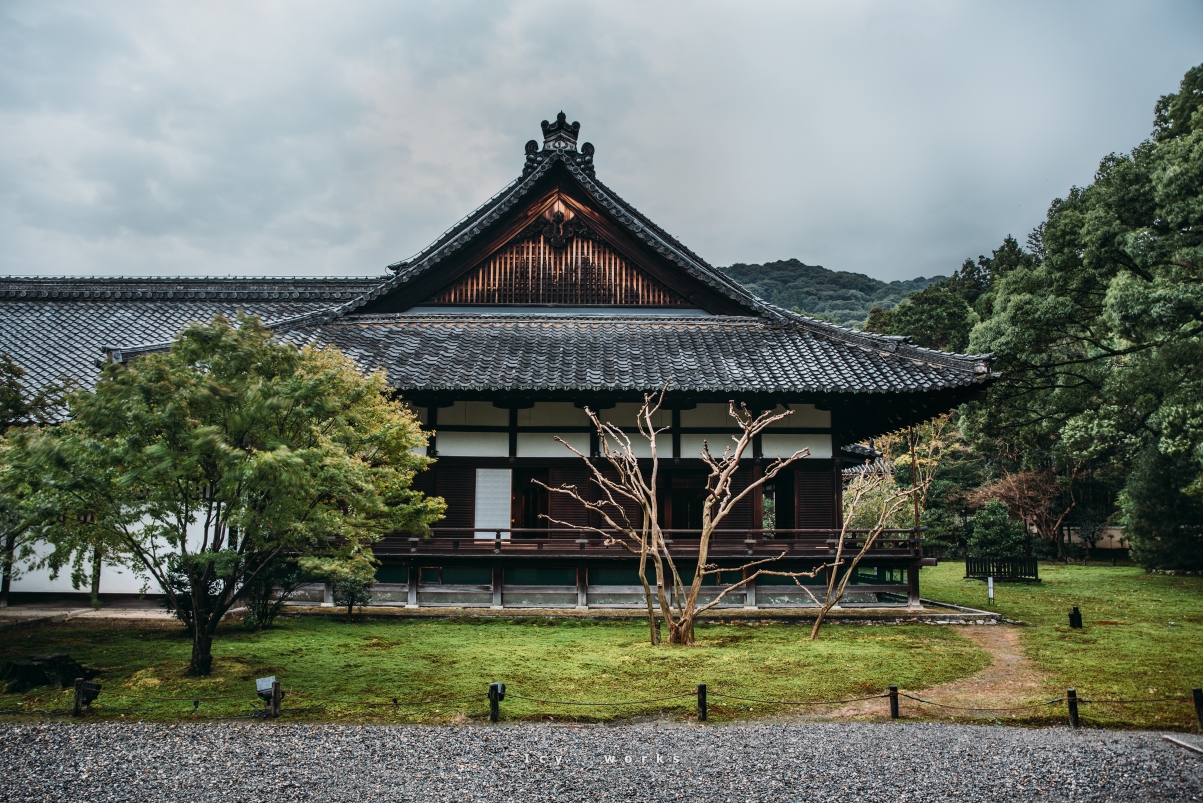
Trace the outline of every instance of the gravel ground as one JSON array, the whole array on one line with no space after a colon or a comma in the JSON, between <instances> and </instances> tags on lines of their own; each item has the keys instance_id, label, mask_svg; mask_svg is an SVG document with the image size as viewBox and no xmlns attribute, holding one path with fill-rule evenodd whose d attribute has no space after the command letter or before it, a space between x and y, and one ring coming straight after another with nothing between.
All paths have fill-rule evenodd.
<instances>
[{"instance_id":1,"label":"gravel ground","mask_svg":"<svg viewBox=\"0 0 1203 803\"><path fill-rule=\"evenodd\" d=\"M773 801L1017 801L1021 800L1130 801L1203 800L1203 757L1168 743L1154 733L923 724L799 723L716 726L658 723L615 726L518 725L495 727L405 727L220 723L170 726L132 723L8 725L0 728L0 801L523 801Z\"/></svg>"}]
</instances>

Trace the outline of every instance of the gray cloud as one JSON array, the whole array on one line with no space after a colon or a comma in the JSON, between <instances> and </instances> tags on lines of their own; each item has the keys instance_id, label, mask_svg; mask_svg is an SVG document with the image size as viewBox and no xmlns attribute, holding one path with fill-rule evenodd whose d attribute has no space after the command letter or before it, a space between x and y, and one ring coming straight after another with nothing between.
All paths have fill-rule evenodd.
<instances>
[{"instance_id":1,"label":"gray cloud","mask_svg":"<svg viewBox=\"0 0 1203 803\"><path fill-rule=\"evenodd\" d=\"M259 2L193 4L46 2L0 4L0 274L369 275L416 251L518 174L524 141L538 135L538 122L563 108L597 147L598 176L716 265L790 258L890 279L951 272L963 258L994 248L1008 232L1021 237L1041 219L1050 200L1090 180L1100 156L1136 145L1150 130L1153 103L1200 59L1203 7L1191 2L1021 4L510 2L428 4Z\"/></svg>"}]
</instances>

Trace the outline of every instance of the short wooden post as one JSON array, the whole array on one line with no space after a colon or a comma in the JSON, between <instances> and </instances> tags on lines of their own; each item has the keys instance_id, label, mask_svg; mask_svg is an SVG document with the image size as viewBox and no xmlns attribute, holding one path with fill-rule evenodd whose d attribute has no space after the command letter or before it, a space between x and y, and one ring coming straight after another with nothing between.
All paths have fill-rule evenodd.
<instances>
[{"instance_id":1,"label":"short wooden post","mask_svg":"<svg viewBox=\"0 0 1203 803\"><path fill-rule=\"evenodd\" d=\"M1200 732L1203 732L1203 689L1199 688L1192 688L1192 694L1196 716L1197 726Z\"/></svg>"},{"instance_id":2,"label":"short wooden post","mask_svg":"<svg viewBox=\"0 0 1203 803\"><path fill-rule=\"evenodd\" d=\"M1068 708L1070 728L1079 728L1078 698L1075 689L1071 688L1066 691L1066 699Z\"/></svg>"},{"instance_id":3,"label":"short wooden post","mask_svg":"<svg viewBox=\"0 0 1203 803\"><path fill-rule=\"evenodd\" d=\"M282 695L279 682L275 680L272 684L271 696L270 715L273 718L277 718L280 713Z\"/></svg>"},{"instance_id":4,"label":"short wooden post","mask_svg":"<svg viewBox=\"0 0 1203 803\"><path fill-rule=\"evenodd\" d=\"M492 570L492 585L491 587L492 597L491 608L500 610L503 606L503 597L502 592L504 577L502 568L498 566L494 566ZM500 544L500 539L495 543Z\"/></svg>"},{"instance_id":5,"label":"short wooden post","mask_svg":"<svg viewBox=\"0 0 1203 803\"><path fill-rule=\"evenodd\" d=\"M920 571L919 558L913 558L907 569L908 595L908 607L911 609L917 609L921 607L920 581Z\"/></svg>"},{"instance_id":6,"label":"short wooden post","mask_svg":"<svg viewBox=\"0 0 1203 803\"><path fill-rule=\"evenodd\" d=\"M415 608L419 607L418 587L419 583L420 567L411 562L408 569L407 580L407 591L406 608Z\"/></svg>"},{"instance_id":7,"label":"short wooden post","mask_svg":"<svg viewBox=\"0 0 1203 803\"><path fill-rule=\"evenodd\" d=\"M890 714L890 719L900 719L899 706L899 696L898 687L895 685L890 685L888 693L889 698Z\"/></svg>"},{"instance_id":8,"label":"short wooden post","mask_svg":"<svg viewBox=\"0 0 1203 803\"><path fill-rule=\"evenodd\" d=\"M588 610L588 602L587 571L586 567L578 567L576 571L576 583L577 601L576 608L579 610Z\"/></svg>"},{"instance_id":9,"label":"short wooden post","mask_svg":"<svg viewBox=\"0 0 1203 803\"><path fill-rule=\"evenodd\" d=\"M707 687L705 683L699 683L697 686L697 716L699 722L706 722L708 718L707 697Z\"/></svg>"},{"instance_id":10,"label":"short wooden post","mask_svg":"<svg viewBox=\"0 0 1203 803\"><path fill-rule=\"evenodd\" d=\"M489 685L488 691L489 709L489 716L490 722L495 723L499 722L499 703L501 699L501 683L494 682Z\"/></svg>"},{"instance_id":11,"label":"short wooden post","mask_svg":"<svg viewBox=\"0 0 1203 803\"><path fill-rule=\"evenodd\" d=\"M82 716L83 700L83 688L84 678L76 678L74 682L74 696L72 710L72 717L78 717Z\"/></svg>"}]
</instances>

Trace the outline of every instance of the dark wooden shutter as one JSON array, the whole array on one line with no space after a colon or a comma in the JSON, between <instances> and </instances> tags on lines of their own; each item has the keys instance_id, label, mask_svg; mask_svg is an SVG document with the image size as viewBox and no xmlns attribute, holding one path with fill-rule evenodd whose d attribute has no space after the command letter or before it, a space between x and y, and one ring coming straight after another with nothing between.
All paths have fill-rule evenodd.
<instances>
[{"instance_id":1,"label":"dark wooden shutter","mask_svg":"<svg viewBox=\"0 0 1203 803\"><path fill-rule=\"evenodd\" d=\"M432 468L415 474L410 486L412 490L418 491L428 496L437 495L435 484L435 472Z\"/></svg>"},{"instance_id":2,"label":"dark wooden shutter","mask_svg":"<svg viewBox=\"0 0 1203 803\"><path fill-rule=\"evenodd\" d=\"M433 469L435 473L435 487L438 495L444 499L447 505L445 517L436 527L471 527L475 525L474 513L475 491L475 468L454 466L448 467L439 466Z\"/></svg>"},{"instance_id":3,"label":"dark wooden shutter","mask_svg":"<svg viewBox=\"0 0 1203 803\"><path fill-rule=\"evenodd\" d=\"M795 511L794 471L788 470L777 475L773 482L775 488L776 520L776 526L780 529L792 529L796 527Z\"/></svg>"},{"instance_id":4,"label":"dark wooden shutter","mask_svg":"<svg viewBox=\"0 0 1203 803\"><path fill-rule=\"evenodd\" d=\"M615 493L614 497L616 502L624 509L632 527L637 528L641 527L643 518L642 508L637 502L630 500ZM625 523L617 510L607 504L607 512L616 523L621 526ZM603 476L616 480L618 474L611 469L602 467ZM594 488L594 499L605 498L600 489ZM604 524L599 517L597 522L599 525Z\"/></svg>"},{"instance_id":5,"label":"dark wooden shutter","mask_svg":"<svg viewBox=\"0 0 1203 803\"><path fill-rule=\"evenodd\" d=\"M589 526L589 511L580 503L563 494L551 492L549 500L549 516L560 522L565 522L572 526ZM575 486L582 497L590 500L595 489L590 480L590 471L583 467L553 468L549 471L549 485L553 488L566 484ZM550 524L553 529L565 527L564 524Z\"/></svg>"},{"instance_id":6,"label":"dark wooden shutter","mask_svg":"<svg viewBox=\"0 0 1203 803\"><path fill-rule=\"evenodd\" d=\"M719 525L720 530L752 529L752 506L751 493L745 499L733 506L730 512ZM747 488L752 478L752 472L750 468L739 468L732 477L731 488L732 497L737 495Z\"/></svg>"},{"instance_id":7,"label":"dark wooden shutter","mask_svg":"<svg viewBox=\"0 0 1203 803\"><path fill-rule=\"evenodd\" d=\"M797 529L824 529L838 526L835 514L835 496L834 475L831 470L817 471L806 471L800 470L795 472L794 477L796 496L796 513Z\"/></svg>"}]
</instances>

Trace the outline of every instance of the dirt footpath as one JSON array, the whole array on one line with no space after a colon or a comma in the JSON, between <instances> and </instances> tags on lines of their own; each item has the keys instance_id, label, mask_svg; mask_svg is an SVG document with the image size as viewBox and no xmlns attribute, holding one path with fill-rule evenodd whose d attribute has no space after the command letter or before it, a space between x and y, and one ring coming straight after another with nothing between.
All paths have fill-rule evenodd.
<instances>
[{"instance_id":1,"label":"dirt footpath","mask_svg":"<svg viewBox=\"0 0 1203 803\"><path fill-rule=\"evenodd\" d=\"M921 691L901 689L902 693L956 708L943 708L919 703L903 697L900 701L901 715L920 714L925 718L956 719L1011 719L1044 714L1043 708L994 711L965 709L987 709L1010 705L1042 703L1055 696L1049 680L1023 653L1019 628L1005 625L966 625L957 632L977 643L991 658L991 664L983 670L956 681L927 688ZM809 718L834 719L880 719L888 709L888 701L876 699L813 711Z\"/></svg>"}]
</instances>

